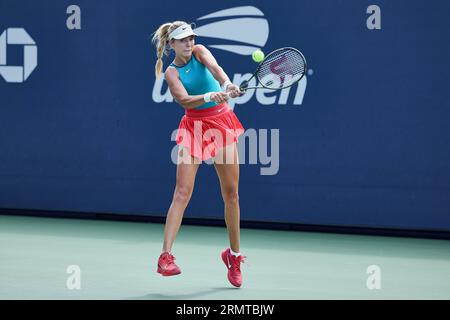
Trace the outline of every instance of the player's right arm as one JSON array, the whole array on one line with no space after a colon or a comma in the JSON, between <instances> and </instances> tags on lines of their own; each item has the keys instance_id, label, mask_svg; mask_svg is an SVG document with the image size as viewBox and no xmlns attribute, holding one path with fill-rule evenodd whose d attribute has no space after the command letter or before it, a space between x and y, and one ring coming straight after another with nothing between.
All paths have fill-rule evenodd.
<instances>
[{"instance_id":1,"label":"player's right arm","mask_svg":"<svg viewBox=\"0 0 450 320\"><path fill-rule=\"evenodd\" d=\"M165 74L165 78L168 83L169 89L176 102L180 104L183 108L188 109L192 109L205 104L204 95L196 95L192 96L188 94L188 93L181 82L179 78L178 71L174 68L167 68ZM221 92L216 92L211 95L211 100L219 104L227 101L228 97L227 93Z\"/></svg>"}]
</instances>

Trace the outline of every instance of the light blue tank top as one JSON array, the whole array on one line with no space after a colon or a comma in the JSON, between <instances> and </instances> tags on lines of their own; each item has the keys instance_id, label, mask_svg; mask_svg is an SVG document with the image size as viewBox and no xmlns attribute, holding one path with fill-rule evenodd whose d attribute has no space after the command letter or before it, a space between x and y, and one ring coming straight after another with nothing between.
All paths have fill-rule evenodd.
<instances>
[{"instance_id":1,"label":"light blue tank top","mask_svg":"<svg viewBox=\"0 0 450 320\"><path fill-rule=\"evenodd\" d=\"M200 63L196 58L193 53L190 61L184 66L178 66L173 63L172 62L170 66L177 68L179 75L180 80L185 88L189 95L200 95L204 94L208 92L218 92L223 91L219 83L213 76L206 66ZM196 109L204 109L216 106L217 104L212 101L195 108Z\"/></svg>"}]
</instances>

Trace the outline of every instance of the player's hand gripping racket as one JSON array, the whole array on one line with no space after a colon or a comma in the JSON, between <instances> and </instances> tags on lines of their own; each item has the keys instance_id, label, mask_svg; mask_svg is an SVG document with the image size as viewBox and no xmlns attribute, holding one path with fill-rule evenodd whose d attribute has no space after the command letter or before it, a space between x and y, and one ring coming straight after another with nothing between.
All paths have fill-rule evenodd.
<instances>
[{"instance_id":1,"label":"player's hand gripping racket","mask_svg":"<svg viewBox=\"0 0 450 320\"><path fill-rule=\"evenodd\" d=\"M262 88L274 90L278 90L290 87L299 82L305 75L307 68L306 60L303 54L295 48L285 47L276 50L267 55L264 60L260 63L255 72L250 79L243 82L240 86L241 93L249 89L255 89ZM257 86L253 87L248 87L250 80L256 78L257 82ZM231 97L231 91L227 94Z\"/></svg>"}]
</instances>

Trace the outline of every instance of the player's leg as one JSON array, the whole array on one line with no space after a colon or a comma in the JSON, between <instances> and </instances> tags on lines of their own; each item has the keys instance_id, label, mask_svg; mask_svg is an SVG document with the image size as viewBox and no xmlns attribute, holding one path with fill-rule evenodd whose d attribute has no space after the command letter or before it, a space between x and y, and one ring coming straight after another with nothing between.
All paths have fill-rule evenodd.
<instances>
[{"instance_id":1,"label":"player's leg","mask_svg":"<svg viewBox=\"0 0 450 320\"><path fill-rule=\"evenodd\" d=\"M172 247L181 224L184 213L192 194L196 175L199 165L189 153L187 149L180 149L178 159L175 190L173 196L172 202L169 208L166 220L164 236L163 251L158 260L158 265L157 272L165 276L173 276L181 273L180 269L175 263L175 257L171 254Z\"/></svg>"},{"instance_id":2,"label":"player's leg","mask_svg":"<svg viewBox=\"0 0 450 320\"><path fill-rule=\"evenodd\" d=\"M242 286L242 274L240 268L240 264L244 258L240 253L240 213L238 189L239 179L239 165L236 142L219 151L215 159L221 163L215 162L215 167L220 181L221 191L225 206L225 219L229 236L230 247L223 251L221 255L222 259L228 270L227 277L232 285L238 287ZM227 159L227 161L222 160Z\"/></svg>"},{"instance_id":3,"label":"player's leg","mask_svg":"<svg viewBox=\"0 0 450 320\"><path fill-rule=\"evenodd\" d=\"M225 220L229 234L230 246L233 251L239 252L240 248L240 213L238 189L239 179L239 166L236 142L224 148L219 151L214 160L215 161L214 165L219 178L222 196L225 208Z\"/></svg>"},{"instance_id":4,"label":"player's leg","mask_svg":"<svg viewBox=\"0 0 450 320\"><path fill-rule=\"evenodd\" d=\"M198 170L199 165L198 161L194 161L194 158L189 153L187 149L184 148L179 151L179 158L176 175L176 184L171 205L170 205L166 219L164 241L163 248L163 252L171 252L173 243L180 227L184 212L188 204L193 192L196 174Z\"/></svg>"}]
</instances>

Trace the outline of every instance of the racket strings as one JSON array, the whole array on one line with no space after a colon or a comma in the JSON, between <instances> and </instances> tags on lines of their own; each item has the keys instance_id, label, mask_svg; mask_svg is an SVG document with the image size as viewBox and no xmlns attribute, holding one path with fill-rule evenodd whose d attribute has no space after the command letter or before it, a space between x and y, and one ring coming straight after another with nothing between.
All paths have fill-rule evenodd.
<instances>
[{"instance_id":1,"label":"racket strings","mask_svg":"<svg viewBox=\"0 0 450 320\"><path fill-rule=\"evenodd\" d=\"M280 89L291 86L299 80L305 74L306 63L302 55L298 51L290 49L286 49L278 51L267 57L261 65L258 71L258 79L264 87L271 89Z\"/></svg>"}]
</instances>

